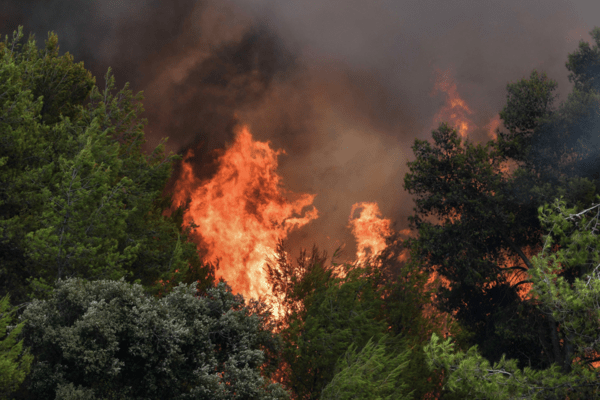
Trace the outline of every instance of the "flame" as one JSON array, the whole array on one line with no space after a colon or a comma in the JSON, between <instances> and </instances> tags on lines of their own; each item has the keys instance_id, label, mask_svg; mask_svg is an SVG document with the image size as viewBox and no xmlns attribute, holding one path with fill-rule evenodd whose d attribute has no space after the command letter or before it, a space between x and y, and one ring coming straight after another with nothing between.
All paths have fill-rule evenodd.
<instances>
[{"instance_id":1,"label":"flame","mask_svg":"<svg viewBox=\"0 0 600 400\"><path fill-rule=\"evenodd\" d=\"M492 118L486 126L487 132L488 130L488 135L492 140L496 140L497 139L497 135L496 130L500 127L501 123L500 115L498 114Z\"/></svg>"},{"instance_id":2,"label":"flame","mask_svg":"<svg viewBox=\"0 0 600 400\"><path fill-rule=\"evenodd\" d=\"M278 238L285 239L290 231L302 227L319 215L314 206L302 215L304 208L312 205L315 195L290 193L281 187L281 178L276 172L278 155L286 152L271 149L269 142L254 141L246 126L238 129L234 143L220 156L218 170L209 181L201 181L195 177L189 159L194 154L191 150L185 155L180 176L175 186L174 204L183 204L190 198L190 205L184 216L184 224L196 223L198 233L193 238L206 253L206 260L219 261L216 277L225 279L235 292L248 297L270 296L270 291L264 269L265 258L274 256ZM286 197L293 197L292 202Z\"/></svg>"},{"instance_id":3,"label":"flame","mask_svg":"<svg viewBox=\"0 0 600 400\"><path fill-rule=\"evenodd\" d=\"M457 86L452 77L450 70L442 71L436 68L436 78L433 92L430 94L433 96L440 92L445 93L447 97L446 104L434 117L434 122L436 125L442 122L447 122L458 130L463 139L475 128L475 124L469 119L468 115L474 113L458 93Z\"/></svg>"},{"instance_id":4,"label":"flame","mask_svg":"<svg viewBox=\"0 0 600 400\"><path fill-rule=\"evenodd\" d=\"M351 209L349 224L357 241L357 258L358 262L366 260L369 256L373 256L385 249L386 245L385 238L393 232L390 227L391 221L388 219L383 219L377 203L373 202L360 202L353 205ZM355 218L352 217L358 209L359 211L359 216Z\"/></svg>"}]
</instances>

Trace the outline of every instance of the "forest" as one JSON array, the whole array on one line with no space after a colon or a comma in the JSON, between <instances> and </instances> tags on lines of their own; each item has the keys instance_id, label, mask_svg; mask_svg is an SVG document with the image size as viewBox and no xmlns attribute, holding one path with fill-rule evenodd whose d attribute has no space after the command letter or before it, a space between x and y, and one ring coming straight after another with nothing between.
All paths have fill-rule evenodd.
<instances>
[{"instance_id":1,"label":"forest","mask_svg":"<svg viewBox=\"0 0 600 400\"><path fill-rule=\"evenodd\" d=\"M415 207L409 220L413 235L407 238L395 233L386 238L386 248L363 263L338 264L315 246L294 256L280 240L276 257L265 265L273 299L245 299L214 276L217 266L203 259L190 235L203 227L184 224L185 205L175 207L167 185L174 166L183 157L165 152L164 141L149 154L144 153L143 93L133 94L127 84L119 91L109 68L102 89L88 70L68 53L59 56L58 37L51 32L42 46L19 29L0 43L0 399L240 399L348 400L353 399L600 399L600 140L600 27L590 32L595 43L580 42L565 62L573 88L564 102L556 104L556 83L540 70L506 86L506 104L500 112L501 126L492 140L478 144L462 137L453 126L442 122L427 141L415 139L403 189L413 196Z\"/></svg>"}]
</instances>

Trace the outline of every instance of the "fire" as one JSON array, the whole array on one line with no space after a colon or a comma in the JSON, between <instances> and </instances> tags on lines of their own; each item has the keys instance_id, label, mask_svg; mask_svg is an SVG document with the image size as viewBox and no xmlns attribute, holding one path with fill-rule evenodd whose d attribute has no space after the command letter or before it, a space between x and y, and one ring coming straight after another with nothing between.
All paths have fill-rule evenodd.
<instances>
[{"instance_id":1,"label":"fire","mask_svg":"<svg viewBox=\"0 0 600 400\"><path fill-rule=\"evenodd\" d=\"M496 131L500 126L502 122L498 113L497 115L492 118L486 126L487 132L488 130L488 135L492 140L496 140L497 139L497 135Z\"/></svg>"},{"instance_id":2,"label":"fire","mask_svg":"<svg viewBox=\"0 0 600 400\"><path fill-rule=\"evenodd\" d=\"M390 226L391 220L382 218L377 202L361 202L353 205L351 210L349 224L357 241L357 261L363 261L385 249L386 245L385 238L393 232ZM360 210L358 217L353 217L356 210Z\"/></svg>"},{"instance_id":3,"label":"fire","mask_svg":"<svg viewBox=\"0 0 600 400\"><path fill-rule=\"evenodd\" d=\"M458 130L462 137L466 137L475 127L474 123L467 116L473 113L465 101L459 96L456 84L451 76L450 70L442 71L436 69L436 78L433 92L430 94L433 96L439 92L445 93L447 97L446 105L435 115L434 120L435 124L442 122L447 122Z\"/></svg>"},{"instance_id":4,"label":"fire","mask_svg":"<svg viewBox=\"0 0 600 400\"><path fill-rule=\"evenodd\" d=\"M266 257L274 255L278 238L285 239L291 230L301 227L317 217L318 213L315 207L303 213L304 209L312 205L315 195L290 193L281 187L281 177L276 173L278 155L286 153L282 150L273 150L268 142L254 141L247 127L238 129L234 143L220 156L218 170L212 178L206 181L200 181L193 175L193 166L188 162L193 153L189 151L183 161L182 171L175 187L174 204L183 204L190 198L190 205L184 216L184 223L188 224L193 221L198 227L195 239L201 249L206 250L206 259L212 261L220 260L216 278L224 278L234 291L248 297L268 296L270 292L264 267Z\"/></svg>"}]
</instances>

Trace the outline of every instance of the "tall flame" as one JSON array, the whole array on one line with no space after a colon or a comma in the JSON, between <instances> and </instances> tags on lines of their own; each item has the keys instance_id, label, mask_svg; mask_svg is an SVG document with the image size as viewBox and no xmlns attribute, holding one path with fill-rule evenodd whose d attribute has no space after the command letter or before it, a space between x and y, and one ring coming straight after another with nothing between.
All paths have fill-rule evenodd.
<instances>
[{"instance_id":1,"label":"tall flame","mask_svg":"<svg viewBox=\"0 0 600 400\"><path fill-rule=\"evenodd\" d=\"M455 127L459 132L462 137L467 137L470 132L472 132L475 126L468 116L474 113L458 93L457 86L452 77L450 70L443 71L436 69L436 78L433 92L431 94L432 96L440 92L446 93L447 98L446 103L434 117L435 123L446 122Z\"/></svg>"},{"instance_id":2,"label":"tall flame","mask_svg":"<svg viewBox=\"0 0 600 400\"><path fill-rule=\"evenodd\" d=\"M485 127L488 133L488 135L492 140L496 140L497 139L497 135L496 130L501 126L502 122L499 114L497 114L491 119Z\"/></svg>"},{"instance_id":3,"label":"tall flame","mask_svg":"<svg viewBox=\"0 0 600 400\"><path fill-rule=\"evenodd\" d=\"M307 194L292 194L281 187L281 178L276 172L278 155L286 152L282 150L273 150L268 142L254 141L247 127L243 127L238 130L234 143L220 156L218 170L209 181L200 181L194 177L193 166L188 162L193 153L189 151L183 161L182 172L175 186L174 204L182 204L190 198L191 203L184 215L184 223L188 224L193 221L198 227L196 240L200 247L206 251L206 260L220 260L216 278L224 278L234 291L250 297L268 296L270 292L264 269L265 258L274 255L278 239L285 239L290 231L305 225L319 214L314 206L302 215L304 208L312 205L315 195Z\"/></svg>"},{"instance_id":4,"label":"tall flame","mask_svg":"<svg viewBox=\"0 0 600 400\"><path fill-rule=\"evenodd\" d=\"M351 211L349 225L357 241L357 261L363 261L385 249L386 245L385 238L393 232L390 226L391 221L382 217L377 203L373 202L361 202L353 205ZM353 216L358 209L359 214L357 217Z\"/></svg>"}]
</instances>

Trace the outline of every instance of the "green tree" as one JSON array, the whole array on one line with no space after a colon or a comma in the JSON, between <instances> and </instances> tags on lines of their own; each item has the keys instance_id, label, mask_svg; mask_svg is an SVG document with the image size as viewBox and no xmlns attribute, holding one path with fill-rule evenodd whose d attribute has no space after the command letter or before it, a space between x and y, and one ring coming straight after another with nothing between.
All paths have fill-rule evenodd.
<instances>
[{"instance_id":1,"label":"green tree","mask_svg":"<svg viewBox=\"0 0 600 400\"><path fill-rule=\"evenodd\" d=\"M597 233L600 226L600 204L579 212L574 208L568 208L564 201L558 200L551 205L540 208L540 219L548 232L541 252L532 259L533 267L529 272L534 285L533 290L537 307L561 326L554 347L555 352L565 352L562 356L555 357L563 363L556 363L544 370L534 370L528 367L520 369L515 361L504 357L493 363L481 356L476 345L465 352L455 351L450 339L440 342L435 334L426 349L430 365L435 368L442 368L448 373L446 385L452 390L461 390L472 398L503 399L521 398L526 399L590 399L600 397L600 376L593 363L599 362L600 346L597 337L600 330L600 238ZM561 273L571 269L579 269L579 276L569 280ZM563 347L559 347L559 341L563 342Z\"/></svg>"},{"instance_id":2,"label":"green tree","mask_svg":"<svg viewBox=\"0 0 600 400\"><path fill-rule=\"evenodd\" d=\"M508 132L498 131L498 147L506 158L516 161L522 166L521 173L529 172L529 184L540 187L540 180L552 186L565 185L565 178L585 178L593 182L597 188L599 181L597 160L600 147L597 131L600 121L598 109L600 105L600 28L596 28L590 33L596 43L592 49L587 42L581 41L577 50L569 55L566 67L570 71L569 79L575 86L565 102L555 109L553 105L555 97L552 93L558 85L544 74L539 74L534 70L529 79L507 85L507 103L500 115ZM543 203L551 203L556 196L552 188L544 190ZM565 199L580 201L580 206L593 202L593 196L584 199L573 196L569 197Z\"/></svg>"},{"instance_id":3,"label":"green tree","mask_svg":"<svg viewBox=\"0 0 600 400\"><path fill-rule=\"evenodd\" d=\"M326 254L320 255L315 246L309 258L303 250L294 265L290 261L280 241L277 262L268 264L268 276L275 295L279 297L279 306L284 314L279 321L279 331L284 342L282 357L285 363L283 371L283 382L294 394L296 399L318 399L323 389L333 378L336 362L353 342L360 350L372 336L377 340L386 332L385 322L381 315L382 301L376 290L370 269L357 266L326 264Z\"/></svg>"},{"instance_id":4,"label":"green tree","mask_svg":"<svg viewBox=\"0 0 600 400\"><path fill-rule=\"evenodd\" d=\"M430 301L430 289L424 288L428 277L416 269L416 263L405 262L403 257L405 249L399 235L388 237L388 246L383 252L362 264L337 264L332 260L328 265L326 254L320 254L315 246L310 256L303 250L295 263L291 262L282 242L279 243L276 260L267 264L268 276L280 315L277 330L284 341L282 381L298 399L318 399L325 387L334 379L337 363L352 345L352 351L360 352L371 337L376 344L386 334L386 350L406 359L408 367L402 369L402 373L389 375L395 386L401 387L406 383L408 387L403 393L413 393L421 398L439 391L440 378L426 367L422 344L430 335L438 321L423 315ZM374 350L375 363L381 348L365 350L360 359L336 381L336 385L346 385L344 376L362 371L361 366L367 354ZM394 358L390 365L399 360Z\"/></svg>"},{"instance_id":5,"label":"green tree","mask_svg":"<svg viewBox=\"0 0 600 400\"><path fill-rule=\"evenodd\" d=\"M590 33L596 44L593 48L588 43L582 40L579 43L578 49L573 53L568 56L568 61L566 65L570 73L569 78L575 85L576 89L586 92L592 92L590 91L600 92L600 79L598 79L600 72L600 27L596 27Z\"/></svg>"},{"instance_id":6,"label":"green tree","mask_svg":"<svg viewBox=\"0 0 600 400\"><path fill-rule=\"evenodd\" d=\"M23 327L23 321L15 326L8 326L13 321L14 311L10 308L9 297L6 296L0 300L0 330L1 334L0 349L0 399L8 399L10 393L19 387L29 372L31 363L33 358L28 351L23 349L23 340L16 341Z\"/></svg>"},{"instance_id":7,"label":"green tree","mask_svg":"<svg viewBox=\"0 0 600 400\"><path fill-rule=\"evenodd\" d=\"M234 296L224 283L206 291L205 295L199 296L194 284L178 286L161 298L148 295L140 285L120 281L68 279L60 282L48 300L33 300L21 316L27 319L22 332L25 344L29 346L36 359L27 382L30 398L43 399L67 398L112 399L284 399L288 396L280 385L272 383L261 375L261 368L269 363L264 348L277 347L277 340L270 331L265 330L265 319L259 315L251 315L241 296Z\"/></svg>"},{"instance_id":8,"label":"green tree","mask_svg":"<svg viewBox=\"0 0 600 400\"><path fill-rule=\"evenodd\" d=\"M338 361L336 368L336 374L330 383L323 389L320 400L408 400L413 398L411 393L408 393L408 384L401 380L402 374L407 367L410 350L405 350L398 354L388 352L385 341L387 336L383 336L376 344L371 338L359 353L353 343Z\"/></svg>"},{"instance_id":9,"label":"green tree","mask_svg":"<svg viewBox=\"0 0 600 400\"><path fill-rule=\"evenodd\" d=\"M535 131L554 111L553 105L556 96L552 93L557 89L557 83L549 79L545 73L540 74L537 70L533 70L529 78L507 85L507 104L500 113L500 117L503 121L504 125L508 132L498 130L498 146L502 151L502 155L515 161L526 164L531 162L530 152Z\"/></svg>"},{"instance_id":10,"label":"green tree","mask_svg":"<svg viewBox=\"0 0 600 400\"><path fill-rule=\"evenodd\" d=\"M459 137L456 131L444 123L433 134L433 143L417 140L412 148L417 159L409 164L410 171L405 178L405 189L415 196L415 213L409 220L420 235L409 244L427 272L435 271L448 283L437 292L436 306L440 310L453 314L464 328L472 333L471 344L476 344L484 357L495 363L505 352L509 358L517 359L521 367L545 368L554 363L563 364L566 350L559 341L560 352L554 351L558 325L551 315L545 314L523 296L522 286L530 283L528 273L533 267L531 257L539 251L542 245L543 230L537 217L537 208L561 195L570 206L589 204L600 191L600 178L596 164L600 158L600 145L597 128L600 124L600 98L592 83L600 79L596 66L600 59L600 29L591 32L597 43L593 50L583 44L569 58L570 79L576 83L574 91L556 110L553 105L556 83L534 70L529 78L507 85L507 103L500 115L508 132L498 131L498 138L485 144L474 144ZM578 270L562 271L572 279L579 275Z\"/></svg>"},{"instance_id":11,"label":"green tree","mask_svg":"<svg viewBox=\"0 0 600 400\"><path fill-rule=\"evenodd\" d=\"M473 333L473 341L479 345L485 355L493 359L499 358L505 348L514 350L511 356L523 360L539 360L541 351L537 334L522 329L516 330L517 336L503 334L521 325L537 330L542 316L536 316L519 298L519 286L527 281L525 273L531 264L525 252L539 243L539 222L532 217L535 203L524 201L505 176L499 172L502 160L500 154L491 144L477 145L462 140L456 131L443 123L433 134L433 143L417 140L413 148L417 160L409 164L410 171L405 178L405 189L415 196L415 215L409 219L412 226L418 230L419 236L409 242L415 259L419 260L425 270L430 273L434 271L451 284L439 287L436 304L439 310L453 315L469 331Z\"/></svg>"},{"instance_id":12,"label":"green tree","mask_svg":"<svg viewBox=\"0 0 600 400\"><path fill-rule=\"evenodd\" d=\"M95 80L81 63L74 63L68 52L60 57L56 34L50 34L43 50L38 49L32 37L22 46L22 28L18 29L10 42L7 37L0 47L0 183L0 293L10 293L15 301L23 302L30 296L46 296L57 279L75 276L91 279L127 277L129 281L138 281L150 288L160 280L179 281L189 278L189 265L196 267L195 276L206 287L212 282L211 268L200 264L195 245L187 240L190 230L177 224L177 212L171 219L161 215L171 204L160 196L170 175L171 162L178 158L172 155L165 156L162 143L149 156L142 153L145 120L140 120L142 94L133 96L127 85L118 93L114 93L114 79L109 70L105 77L106 85L102 93L95 85Z\"/></svg>"},{"instance_id":13,"label":"green tree","mask_svg":"<svg viewBox=\"0 0 600 400\"><path fill-rule=\"evenodd\" d=\"M292 375L290 384L301 399L319 398L321 391L333 377L336 362L352 343L361 348L366 344L370 337L378 338L386 331L384 322L378 315L382 304L370 281L361 276L364 272L358 269L348 270L345 278L334 278L325 283L325 287L316 291L305 301L306 313L302 326L302 331L297 337L294 348L287 347Z\"/></svg>"},{"instance_id":14,"label":"green tree","mask_svg":"<svg viewBox=\"0 0 600 400\"><path fill-rule=\"evenodd\" d=\"M430 275L423 270L421 260L414 256L415 251L407 246L407 240L397 231L386 238L386 246L373 260L377 273L377 288L383 303L383 313L390 336L388 346L391 352L401 353L406 348L410 349L407 366L399 378L398 385L408 384L408 392L413 392L413 397L418 399L442 397L449 400L454 397L448 393L442 393L441 374L428 368L423 347L432 333L444 334L450 332L460 337L458 326L448 315L436 311L432 303L433 296L440 284L439 279L430 280Z\"/></svg>"}]
</instances>

